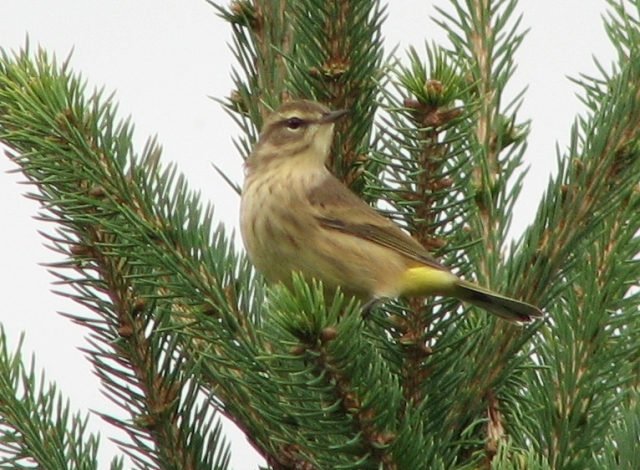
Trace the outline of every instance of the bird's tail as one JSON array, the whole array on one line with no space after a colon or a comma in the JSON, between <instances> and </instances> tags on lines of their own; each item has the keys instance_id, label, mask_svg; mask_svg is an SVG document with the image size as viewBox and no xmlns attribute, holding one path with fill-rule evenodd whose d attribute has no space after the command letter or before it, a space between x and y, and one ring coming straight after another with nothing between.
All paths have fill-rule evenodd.
<instances>
[{"instance_id":1,"label":"bird's tail","mask_svg":"<svg viewBox=\"0 0 640 470\"><path fill-rule=\"evenodd\" d=\"M454 289L454 296L464 301L483 309L505 320L512 322L529 322L534 318L539 318L544 316L542 312L535 306L513 299L503 296L472 283L463 280L459 280Z\"/></svg>"}]
</instances>

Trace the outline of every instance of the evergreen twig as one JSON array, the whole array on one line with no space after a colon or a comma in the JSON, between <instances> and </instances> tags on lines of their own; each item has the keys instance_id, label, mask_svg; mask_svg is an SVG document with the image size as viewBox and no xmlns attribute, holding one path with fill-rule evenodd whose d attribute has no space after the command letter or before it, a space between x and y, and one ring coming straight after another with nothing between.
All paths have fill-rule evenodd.
<instances>
[{"instance_id":1,"label":"evergreen twig","mask_svg":"<svg viewBox=\"0 0 640 470\"><path fill-rule=\"evenodd\" d=\"M119 446L138 468L227 468L229 455L215 415L219 411L234 419L273 469L357 468L520 469L634 468L638 445L637 388L640 381L639 242L640 56L640 0L610 0L605 27L620 56L613 72L579 79L587 114L576 120L569 149L558 157L558 175L550 181L534 220L519 240L507 247L506 235L524 174L520 172L529 126L517 118L522 91L504 105L518 47L524 38L514 0L451 0L453 13L441 12L436 22L449 34L449 46L427 45L425 59L412 48L406 66L392 56L383 69L381 25L386 11L378 1L240 0L216 11L231 24L237 68L233 73L235 92L223 103L245 135L236 143L241 157L247 157L267 112L289 98L310 98L353 111L338 127L332 169L350 187L378 205L459 274L544 307L550 315L544 323L525 328L513 327L438 298L391 303L363 319L355 302L338 296L326 304L321 286L296 281L294 290L266 289L245 258L237 254L222 227L212 227L212 208L203 206L174 166L162 166L159 146L152 140L138 156L131 147L131 124L116 120L116 110L102 91L88 93L82 80L42 52L0 57L0 139L35 190L27 195L41 203L40 217L58 228L42 234L63 259L49 267L62 286L60 293L84 305L90 313L72 320L89 328L88 355L108 395L126 416L102 416L129 435ZM96 438L86 435L84 419L71 417L54 388L40 388L16 355L9 355L0 336L0 452L5 462L19 469L34 463L50 468L95 468ZM377 127L373 126L378 97L383 111ZM112 468L122 468L122 459L114 459Z\"/></svg>"}]
</instances>

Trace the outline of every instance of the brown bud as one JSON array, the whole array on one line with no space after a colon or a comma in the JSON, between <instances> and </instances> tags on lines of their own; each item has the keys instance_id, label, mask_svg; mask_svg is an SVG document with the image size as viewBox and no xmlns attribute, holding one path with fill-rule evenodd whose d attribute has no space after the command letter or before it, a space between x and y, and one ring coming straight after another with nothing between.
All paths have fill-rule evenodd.
<instances>
[{"instance_id":1,"label":"brown bud","mask_svg":"<svg viewBox=\"0 0 640 470\"><path fill-rule=\"evenodd\" d=\"M354 393L353 392L349 392L344 395L343 401L344 407L348 410L357 411L360 407L360 403L358 399Z\"/></svg>"},{"instance_id":2,"label":"brown bud","mask_svg":"<svg viewBox=\"0 0 640 470\"><path fill-rule=\"evenodd\" d=\"M438 187L438 189L443 189L450 188L454 183L454 179L445 177L445 178L438 179L436 183Z\"/></svg>"},{"instance_id":3,"label":"brown bud","mask_svg":"<svg viewBox=\"0 0 640 470\"><path fill-rule=\"evenodd\" d=\"M105 196L105 191L103 187L101 186L95 186L89 190L89 195L93 197L100 198Z\"/></svg>"},{"instance_id":4,"label":"brown bud","mask_svg":"<svg viewBox=\"0 0 640 470\"><path fill-rule=\"evenodd\" d=\"M387 432L383 432L381 433L373 434L372 439L375 443L376 444L380 446L386 446L395 440L396 436L395 433Z\"/></svg>"},{"instance_id":5,"label":"brown bud","mask_svg":"<svg viewBox=\"0 0 640 470\"><path fill-rule=\"evenodd\" d=\"M320 334L320 339L323 344L324 344L335 339L337 335L337 332L335 326L331 326L323 328Z\"/></svg>"},{"instance_id":6,"label":"brown bud","mask_svg":"<svg viewBox=\"0 0 640 470\"><path fill-rule=\"evenodd\" d=\"M132 336L134 332L133 327L130 323L128 323L119 327L118 327L117 331L119 335L123 338L129 338Z\"/></svg>"},{"instance_id":7,"label":"brown bud","mask_svg":"<svg viewBox=\"0 0 640 470\"><path fill-rule=\"evenodd\" d=\"M69 249L70 253L75 256L79 256L86 255L90 252L87 246L79 244L73 244Z\"/></svg>"},{"instance_id":8,"label":"brown bud","mask_svg":"<svg viewBox=\"0 0 640 470\"><path fill-rule=\"evenodd\" d=\"M134 419L135 426L136 425L147 430L151 430L155 428L157 424L157 422L155 418L148 414L143 414Z\"/></svg>"},{"instance_id":9,"label":"brown bud","mask_svg":"<svg viewBox=\"0 0 640 470\"><path fill-rule=\"evenodd\" d=\"M439 95L442 93L443 89L443 85L441 81L437 80L427 80L425 83L423 88L426 93L430 95L438 94Z\"/></svg>"},{"instance_id":10,"label":"brown bud","mask_svg":"<svg viewBox=\"0 0 640 470\"><path fill-rule=\"evenodd\" d=\"M295 345L290 348L290 353L295 356L300 356L304 354L306 350L306 348L302 345Z\"/></svg>"},{"instance_id":11,"label":"brown bud","mask_svg":"<svg viewBox=\"0 0 640 470\"><path fill-rule=\"evenodd\" d=\"M405 99L403 103L404 107L414 109L421 109L422 106L421 106L420 102L414 99Z\"/></svg>"},{"instance_id":12,"label":"brown bud","mask_svg":"<svg viewBox=\"0 0 640 470\"><path fill-rule=\"evenodd\" d=\"M374 409L372 408L368 408L360 413L360 417L361 421L366 422L370 422L374 419L376 415Z\"/></svg>"},{"instance_id":13,"label":"brown bud","mask_svg":"<svg viewBox=\"0 0 640 470\"><path fill-rule=\"evenodd\" d=\"M139 297L135 299L132 312L134 315L138 314L143 311L147 304L147 303L146 299Z\"/></svg>"},{"instance_id":14,"label":"brown bud","mask_svg":"<svg viewBox=\"0 0 640 470\"><path fill-rule=\"evenodd\" d=\"M431 355L433 352L432 348L426 345L421 346L421 350L422 354L426 357Z\"/></svg>"}]
</instances>

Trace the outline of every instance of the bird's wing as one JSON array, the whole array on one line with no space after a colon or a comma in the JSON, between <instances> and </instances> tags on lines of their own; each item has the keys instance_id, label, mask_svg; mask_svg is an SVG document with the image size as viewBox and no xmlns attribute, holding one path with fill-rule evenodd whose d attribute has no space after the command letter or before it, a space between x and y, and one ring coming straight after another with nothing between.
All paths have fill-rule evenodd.
<instances>
[{"instance_id":1,"label":"bird's wing","mask_svg":"<svg viewBox=\"0 0 640 470\"><path fill-rule=\"evenodd\" d=\"M308 193L309 201L316 210L315 217L322 227L343 232L380 245L400 253L408 258L429 266L442 270L448 270L431 256L423 246L405 232L395 223L378 213L331 175L323 183Z\"/></svg>"}]
</instances>

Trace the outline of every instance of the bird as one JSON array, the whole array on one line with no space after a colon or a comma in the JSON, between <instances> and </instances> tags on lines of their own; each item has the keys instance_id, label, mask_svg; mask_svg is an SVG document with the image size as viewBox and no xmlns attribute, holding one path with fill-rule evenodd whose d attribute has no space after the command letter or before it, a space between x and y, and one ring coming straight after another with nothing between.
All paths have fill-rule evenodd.
<instances>
[{"instance_id":1,"label":"bird","mask_svg":"<svg viewBox=\"0 0 640 470\"><path fill-rule=\"evenodd\" d=\"M422 245L392 220L382 215L361 199L332 174L327 167L334 135L335 122L347 114L347 110L332 111L323 104L308 100L295 100L283 104L265 119L259 138L245 162L245 174L240 207L240 225L242 238L250 261L269 283L281 283L291 289L295 272L307 280L314 279L322 282L325 292L335 292L338 288L347 295L357 297L367 307L392 299L419 296L438 296L453 297L485 310L509 322L524 323L544 316L538 308L530 304L504 296L459 277L433 257Z\"/></svg>"}]
</instances>

